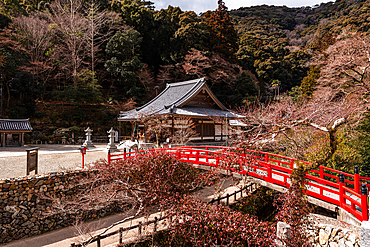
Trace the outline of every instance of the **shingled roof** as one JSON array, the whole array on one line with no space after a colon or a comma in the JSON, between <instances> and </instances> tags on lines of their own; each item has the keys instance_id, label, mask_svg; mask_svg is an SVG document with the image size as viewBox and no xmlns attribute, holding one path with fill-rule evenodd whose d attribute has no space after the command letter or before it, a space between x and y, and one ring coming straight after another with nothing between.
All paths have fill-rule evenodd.
<instances>
[{"instance_id":1,"label":"shingled roof","mask_svg":"<svg viewBox=\"0 0 370 247\"><path fill-rule=\"evenodd\" d=\"M129 121L136 120L140 115L149 116L155 114L165 115L166 114L172 114L195 117L227 117L237 117L227 109L215 96L207 85L204 78L200 78L198 79L175 83L167 84L165 90L152 100L143 106L130 111L120 112L118 119L120 121ZM211 108L206 107L188 106L186 104L199 93L205 90L216 105Z\"/></svg>"},{"instance_id":2,"label":"shingled roof","mask_svg":"<svg viewBox=\"0 0 370 247\"><path fill-rule=\"evenodd\" d=\"M29 124L29 119L0 119L0 130L1 132L8 131L16 131L23 132L32 131L33 129L30 123Z\"/></svg>"}]
</instances>

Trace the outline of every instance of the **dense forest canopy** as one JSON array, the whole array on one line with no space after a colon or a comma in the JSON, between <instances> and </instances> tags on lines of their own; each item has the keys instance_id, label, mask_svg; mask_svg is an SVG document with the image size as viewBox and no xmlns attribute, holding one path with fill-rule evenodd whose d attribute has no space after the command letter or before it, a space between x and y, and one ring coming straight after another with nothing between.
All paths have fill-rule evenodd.
<instances>
[{"instance_id":1,"label":"dense forest canopy","mask_svg":"<svg viewBox=\"0 0 370 247\"><path fill-rule=\"evenodd\" d=\"M367 2L340 1L327 3L312 7L290 8L283 6L256 6L229 11L223 1L218 1L218 9L204 12L200 17L191 11L184 12L178 7L170 7L155 12L153 2L140 0L108 1L61 0L49 1L23 1L14 0L0 2L2 47L1 70L4 93L4 115L10 117L31 117L36 115L36 102L64 102L68 104L105 103L135 101L139 106L153 96L154 88L161 89L169 82L174 82L206 75L209 84L224 103L232 108L243 105L260 97L268 98L275 93L277 87L284 92L300 85L308 71L310 58L317 52L321 52L346 27L350 26L360 32L367 32ZM238 97L231 97L233 92L238 92ZM31 94L22 93L25 87Z\"/></svg>"},{"instance_id":2,"label":"dense forest canopy","mask_svg":"<svg viewBox=\"0 0 370 247\"><path fill-rule=\"evenodd\" d=\"M223 1L218 1L218 8L198 15L192 11L183 11L178 7L169 5L167 9L154 10L154 2L141 0L103 1L88 0L6 1L0 2L0 66L2 94L2 118L31 118L36 128L42 126L42 131L51 131L59 127L82 126L91 125L100 133L106 131L102 126L116 126L115 119L119 110L127 110L145 103L163 89L167 83L202 77L206 77L208 85L223 103L233 109L250 105L254 102L269 104L280 100L285 95L289 95L291 101L297 104L316 100L318 95L330 92L332 99L338 100L363 89L362 97L366 99L369 63L367 39L369 31L370 1L346 0L319 4L312 7L291 8L284 6L262 6L245 7L230 11ZM339 147L347 154L366 139L368 121L355 125L357 135L351 135L351 142ZM358 156L349 158L345 162L352 164L359 161ZM349 141L344 132L338 135L339 139ZM366 149L361 149L357 153L365 157Z\"/></svg>"}]
</instances>

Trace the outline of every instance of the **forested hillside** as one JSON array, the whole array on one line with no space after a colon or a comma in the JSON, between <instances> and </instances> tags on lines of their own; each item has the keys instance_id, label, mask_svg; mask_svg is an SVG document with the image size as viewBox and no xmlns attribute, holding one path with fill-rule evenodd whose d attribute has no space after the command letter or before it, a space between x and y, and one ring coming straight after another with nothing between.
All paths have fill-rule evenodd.
<instances>
[{"instance_id":1,"label":"forested hillside","mask_svg":"<svg viewBox=\"0 0 370 247\"><path fill-rule=\"evenodd\" d=\"M143 0L101 1L69 0L25 1L13 0L7 1L1 0L0 5L0 67L2 91L2 118L30 118L35 128L49 135L55 128L77 126L81 130L88 125L103 136L111 126L117 127L116 116L120 110L127 110L145 103L152 98L169 83L206 76L208 84L223 103L233 109L246 106L253 102L269 103L278 101L285 95L298 104L316 101L330 89L331 99L341 99L347 95L364 89L366 94L369 57L368 37L370 10L370 1L338 1L310 7L295 8L263 5L229 11L223 1L218 1L218 8L198 15L191 11L183 11L174 5L159 11L154 10L155 3ZM351 142L342 147L338 144L349 140L343 131L337 135L337 143L349 157L345 162L353 164L364 158L367 150L359 150L359 143L364 143L369 122L357 119L357 134L350 137ZM323 135L318 135L316 141L308 146L316 150L315 146ZM288 153L289 148L283 147L280 152ZM304 154L289 153L308 159Z\"/></svg>"}]
</instances>

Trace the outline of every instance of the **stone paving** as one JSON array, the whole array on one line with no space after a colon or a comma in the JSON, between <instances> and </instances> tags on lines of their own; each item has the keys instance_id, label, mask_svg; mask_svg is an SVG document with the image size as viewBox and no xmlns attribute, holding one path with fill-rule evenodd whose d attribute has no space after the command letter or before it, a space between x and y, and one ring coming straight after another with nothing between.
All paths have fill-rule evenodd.
<instances>
[{"instance_id":1,"label":"stone paving","mask_svg":"<svg viewBox=\"0 0 370 247\"><path fill-rule=\"evenodd\" d=\"M81 145L76 145L40 144L38 145L29 145L21 147L0 147L0 179L24 176L26 175L27 154L26 150L35 147L39 147L39 153L38 172L39 174L60 171L79 169L82 165L82 158L79 149ZM85 165L89 164L101 159L107 159L107 153L106 148L107 144L98 144L93 148L89 148L85 156Z\"/></svg>"}]
</instances>

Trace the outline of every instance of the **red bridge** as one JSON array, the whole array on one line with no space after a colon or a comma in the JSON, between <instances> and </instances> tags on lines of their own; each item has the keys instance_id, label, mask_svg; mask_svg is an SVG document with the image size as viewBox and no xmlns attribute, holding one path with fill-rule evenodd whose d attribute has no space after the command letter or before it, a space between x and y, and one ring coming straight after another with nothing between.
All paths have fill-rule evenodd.
<instances>
[{"instance_id":1,"label":"red bridge","mask_svg":"<svg viewBox=\"0 0 370 247\"><path fill-rule=\"evenodd\" d=\"M216 167L231 171L242 176L247 176L263 186L284 192L290 187L291 183L290 176L294 168L299 162L308 164L308 162L264 152L242 149L224 147L198 146L188 146L184 147L142 150L137 152L133 152L116 154L108 154L108 162L121 159L130 159L136 157L147 155L154 155L162 153L169 153L181 161L190 163L197 165L211 167ZM338 213L338 218L349 223L358 225L363 221L368 221L369 217L368 202L368 190L370 178L359 176L359 172L356 166L354 174L350 174L322 166L316 170L312 170L306 173L305 177L305 181L307 189L306 193L310 202Z\"/></svg>"}]
</instances>

